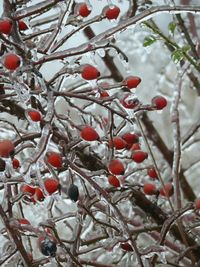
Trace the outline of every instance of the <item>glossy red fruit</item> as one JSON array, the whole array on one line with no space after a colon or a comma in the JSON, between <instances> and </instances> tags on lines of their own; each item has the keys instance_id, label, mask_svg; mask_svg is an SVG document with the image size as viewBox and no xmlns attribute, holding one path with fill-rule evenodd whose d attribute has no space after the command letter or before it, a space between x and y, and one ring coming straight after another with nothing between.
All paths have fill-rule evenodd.
<instances>
[{"instance_id":1,"label":"glossy red fruit","mask_svg":"<svg viewBox=\"0 0 200 267\"><path fill-rule=\"evenodd\" d=\"M167 102L166 98L165 98L161 96L157 96L152 99L152 104L157 110L161 110L167 106Z\"/></svg>"},{"instance_id":2,"label":"glossy red fruit","mask_svg":"<svg viewBox=\"0 0 200 267\"><path fill-rule=\"evenodd\" d=\"M93 127L87 126L85 127L81 130L80 135L84 140L89 141L94 141L99 140L99 136L95 129L91 128Z\"/></svg>"},{"instance_id":3,"label":"glossy red fruit","mask_svg":"<svg viewBox=\"0 0 200 267\"><path fill-rule=\"evenodd\" d=\"M109 7L105 9L105 14L106 18L110 20L114 19L118 19L116 18L118 17L120 12L120 8L116 6L111 6L113 7Z\"/></svg>"},{"instance_id":4,"label":"glossy red fruit","mask_svg":"<svg viewBox=\"0 0 200 267\"><path fill-rule=\"evenodd\" d=\"M87 80L91 80L96 79L100 76L100 72L93 66L88 64L89 65L86 65L82 68L81 75L83 79Z\"/></svg>"},{"instance_id":5,"label":"glossy red fruit","mask_svg":"<svg viewBox=\"0 0 200 267\"><path fill-rule=\"evenodd\" d=\"M117 177L113 175L109 175L111 176L108 176L108 180L109 184L115 187L120 187L120 183Z\"/></svg>"},{"instance_id":6,"label":"glossy red fruit","mask_svg":"<svg viewBox=\"0 0 200 267\"><path fill-rule=\"evenodd\" d=\"M39 187L36 187L35 190L35 199L39 201L43 201L45 197L42 191Z\"/></svg>"},{"instance_id":7,"label":"glossy red fruit","mask_svg":"<svg viewBox=\"0 0 200 267\"><path fill-rule=\"evenodd\" d=\"M200 198L197 198L194 203L194 207L199 210L200 208Z\"/></svg>"},{"instance_id":8,"label":"glossy red fruit","mask_svg":"<svg viewBox=\"0 0 200 267\"><path fill-rule=\"evenodd\" d=\"M56 152L48 152L47 155L47 162L52 166L56 168L61 168L62 166L62 158L60 154Z\"/></svg>"},{"instance_id":9,"label":"glossy red fruit","mask_svg":"<svg viewBox=\"0 0 200 267\"><path fill-rule=\"evenodd\" d=\"M46 180L45 178L44 185L46 190L50 195L57 191L59 187L59 182L55 179L51 178L47 178Z\"/></svg>"},{"instance_id":10,"label":"glossy red fruit","mask_svg":"<svg viewBox=\"0 0 200 267\"><path fill-rule=\"evenodd\" d=\"M123 175L125 171L125 169L123 163L118 159L114 159L109 163L108 168L108 169L112 174L117 175Z\"/></svg>"},{"instance_id":11,"label":"glossy red fruit","mask_svg":"<svg viewBox=\"0 0 200 267\"><path fill-rule=\"evenodd\" d=\"M0 157L4 157L7 158L13 153L14 149L14 145L12 141L7 139L3 140L1 140L0 143Z\"/></svg>"},{"instance_id":12,"label":"glossy red fruit","mask_svg":"<svg viewBox=\"0 0 200 267\"><path fill-rule=\"evenodd\" d=\"M109 96L108 92L104 90L105 91L100 91L100 97L102 98L109 97Z\"/></svg>"},{"instance_id":13,"label":"glossy red fruit","mask_svg":"<svg viewBox=\"0 0 200 267\"><path fill-rule=\"evenodd\" d=\"M155 185L151 183L145 183L143 187L143 190L146 195L153 195L157 194L158 191L157 190Z\"/></svg>"},{"instance_id":14,"label":"glossy red fruit","mask_svg":"<svg viewBox=\"0 0 200 267\"><path fill-rule=\"evenodd\" d=\"M148 153L145 152L141 150L137 150L139 151L134 151L132 155L132 159L137 163L141 163L142 162L146 159L148 158Z\"/></svg>"},{"instance_id":15,"label":"glossy red fruit","mask_svg":"<svg viewBox=\"0 0 200 267\"><path fill-rule=\"evenodd\" d=\"M128 251L133 251L133 249L131 245L127 242L125 243L121 243L120 246L123 250Z\"/></svg>"},{"instance_id":16,"label":"glossy red fruit","mask_svg":"<svg viewBox=\"0 0 200 267\"><path fill-rule=\"evenodd\" d=\"M13 157L12 164L12 165L14 169L18 169L20 167L20 163L18 159L14 158Z\"/></svg>"},{"instance_id":17,"label":"glossy red fruit","mask_svg":"<svg viewBox=\"0 0 200 267\"><path fill-rule=\"evenodd\" d=\"M21 224L30 225L31 223L25 218L20 218L22 219L18 219L18 222Z\"/></svg>"},{"instance_id":18,"label":"glossy red fruit","mask_svg":"<svg viewBox=\"0 0 200 267\"><path fill-rule=\"evenodd\" d=\"M131 94L127 94L124 96L125 97L121 99L120 102L125 108L129 109L133 109L137 107L139 103L139 100L138 99L134 97L135 98L129 98L133 95Z\"/></svg>"},{"instance_id":19,"label":"glossy red fruit","mask_svg":"<svg viewBox=\"0 0 200 267\"><path fill-rule=\"evenodd\" d=\"M91 12L91 11L86 3L80 3L78 7L78 14L83 17L87 17Z\"/></svg>"},{"instance_id":20,"label":"glossy red fruit","mask_svg":"<svg viewBox=\"0 0 200 267\"><path fill-rule=\"evenodd\" d=\"M4 59L3 63L4 67L8 69L9 70L16 70L20 65L20 57L15 54L7 54Z\"/></svg>"},{"instance_id":21,"label":"glossy red fruit","mask_svg":"<svg viewBox=\"0 0 200 267\"><path fill-rule=\"evenodd\" d=\"M37 122L41 121L41 116L40 112L36 111L28 111L28 114L32 121Z\"/></svg>"},{"instance_id":22,"label":"glossy red fruit","mask_svg":"<svg viewBox=\"0 0 200 267\"><path fill-rule=\"evenodd\" d=\"M20 191L25 194L30 194L28 195L33 196L35 193L35 187L30 186L30 185L25 184L20 187Z\"/></svg>"},{"instance_id":23,"label":"glossy red fruit","mask_svg":"<svg viewBox=\"0 0 200 267\"><path fill-rule=\"evenodd\" d=\"M139 139L139 136L137 134L131 133L126 133L122 135L122 137L126 142L127 143L129 144L138 143Z\"/></svg>"},{"instance_id":24,"label":"glossy red fruit","mask_svg":"<svg viewBox=\"0 0 200 267\"><path fill-rule=\"evenodd\" d=\"M12 29L12 21L8 19L3 19L5 20L1 20L0 23L0 33L5 34L10 34L10 33Z\"/></svg>"},{"instance_id":25,"label":"glossy red fruit","mask_svg":"<svg viewBox=\"0 0 200 267\"><path fill-rule=\"evenodd\" d=\"M136 76L131 76L127 77L123 82L125 86L126 85L129 89L136 88L141 82L141 78L140 78Z\"/></svg>"},{"instance_id":26,"label":"glossy red fruit","mask_svg":"<svg viewBox=\"0 0 200 267\"><path fill-rule=\"evenodd\" d=\"M149 176L150 177L153 179L158 179L158 175L154 167L150 168L147 170L147 173Z\"/></svg>"},{"instance_id":27,"label":"glossy red fruit","mask_svg":"<svg viewBox=\"0 0 200 267\"><path fill-rule=\"evenodd\" d=\"M24 31L28 29L28 27L24 21L20 20L18 22L18 26L20 31Z\"/></svg>"},{"instance_id":28,"label":"glossy red fruit","mask_svg":"<svg viewBox=\"0 0 200 267\"><path fill-rule=\"evenodd\" d=\"M159 192L160 190L160 195L166 197L171 197L173 195L174 191L174 189L173 184L169 183L168 183L166 184L165 184L164 188L160 188Z\"/></svg>"},{"instance_id":29,"label":"glossy red fruit","mask_svg":"<svg viewBox=\"0 0 200 267\"><path fill-rule=\"evenodd\" d=\"M120 137L115 137L111 140L109 140L109 147L113 148L111 147L113 147L118 150L124 149L127 145L127 143Z\"/></svg>"}]
</instances>

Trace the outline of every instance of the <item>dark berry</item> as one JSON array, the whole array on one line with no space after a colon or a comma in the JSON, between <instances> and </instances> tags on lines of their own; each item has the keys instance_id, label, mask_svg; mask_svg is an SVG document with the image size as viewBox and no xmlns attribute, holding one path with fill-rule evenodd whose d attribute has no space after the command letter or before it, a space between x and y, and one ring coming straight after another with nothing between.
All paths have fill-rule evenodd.
<instances>
[{"instance_id":1,"label":"dark berry","mask_svg":"<svg viewBox=\"0 0 200 267\"><path fill-rule=\"evenodd\" d=\"M79 196L79 191L77 186L73 184L71 184L68 190L68 195L70 199L76 202L78 200Z\"/></svg>"},{"instance_id":2,"label":"dark berry","mask_svg":"<svg viewBox=\"0 0 200 267\"><path fill-rule=\"evenodd\" d=\"M43 241L41 241L40 245L40 249L43 255L48 256L55 257L57 249L56 243L48 238L47 236Z\"/></svg>"}]
</instances>

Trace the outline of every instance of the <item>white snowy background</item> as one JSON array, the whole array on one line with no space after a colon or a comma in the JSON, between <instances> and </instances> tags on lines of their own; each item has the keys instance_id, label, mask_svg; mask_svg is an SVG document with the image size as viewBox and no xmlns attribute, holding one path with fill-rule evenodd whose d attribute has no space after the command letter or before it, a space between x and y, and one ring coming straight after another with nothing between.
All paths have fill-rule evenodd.
<instances>
[{"instance_id":1,"label":"white snowy background","mask_svg":"<svg viewBox=\"0 0 200 267\"><path fill-rule=\"evenodd\" d=\"M144 48L142 44L144 39L150 32L138 25L132 27L121 33L115 34L116 46L119 46L129 59L128 65L114 52L115 60L122 73L125 77L129 75L134 75L142 78L142 82L137 89L136 93L141 102L150 103L151 99L156 95L163 95L168 99L169 103L168 107L161 112L153 113L150 116L159 132L165 141L169 148L173 149L172 144L172 129L170 119L170 114L171 102L173 98L174 89L177 85L177 70L176 66L172 60L169 51L163 47L162 41L158 41L148 48ZM181 132L184 135L193 123L199 120L200 108L200 98L192 88L191 83L185 80L181 96L180 112L181 116ZM40 211L43 204L44 210L48 202L48 198L38 207L33 205L31 210L27 206L28 218L34 226L46 218L46 214ZM200 172L199 164L195 164L186 174L188 180L196 194L200 196L199 178ZM195 149L193 146L183 152L182 159L182 165L186 168L191 165L195 159L199 160L199 143L197 143ZM164 33L168 33L168 25L172 18L171 14L161 14L153 17ZM57 68L58 69L62 66L57 62L50 62L42 67L42 73L47 80L51 78ZM60 48L66 49L80 44L88 40L79 32L68 42ZM113 26L116 22L103 21L92 26L92 28L96 34L100 33ZM91 16L99 14L107 2L106 0L100 1L90 1L93 8ZM96 60L96 64L101 65L101 71L107 71L103 63L99 58L99 54L96 56L83 57L83 63L88 61L93 62ZM128 7L128 0L114 1L111 2L119 6L123 15ZM65 101L60 100L56 105L57 110L61 113L66 113ZM68 209L75 210L77 204L66 202ZM160 4L167 4L171 1L163 1L159 0L154 2ZM61 202L58 206L63 210L65 202ZM0 235L0 247L4 242L4 238ZM192 4L200 4L200 0L193 0ZM0 15L2 12L2 7L3 1L0 1ZM66 80L66 84L73 83L73 79ZM102 109L98 107L95 112L102 113ZM58 230L62 235L62 223ZM74 114L74 120L80 119ZM197 23L198 28L200 31L200 23ZM178 5L180 1L175 1ZM200 22L200 18L196 21ZM191 155L191 148L192 150L192 158Z\"/></svg>"}]
</instances>

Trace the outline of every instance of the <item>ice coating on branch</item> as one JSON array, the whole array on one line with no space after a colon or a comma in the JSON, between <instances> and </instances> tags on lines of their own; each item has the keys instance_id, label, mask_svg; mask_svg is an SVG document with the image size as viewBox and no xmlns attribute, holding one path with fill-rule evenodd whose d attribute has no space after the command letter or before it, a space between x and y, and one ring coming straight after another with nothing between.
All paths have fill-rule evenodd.
<instances>
[{"instance_id":1,"label":"ice coating on branch","mask_svg":"<svg viewBox=\"0 0 200 267\"><path fill-rule=\"evenodd\" d=\"M47 124L43 127L40 139L38 142L38 144L34 151L34 152L31 157L25 162L26 166L24 173L25 174L32 169L33 164L42 159L43 159L46 154L47 150L48 150L48 146L51 139L52 135L51 131L52 127L50 124ZM29 175L28 176L29 178Z\"/></svg>"},{"instance_id":2,"label":"ice coating on branch","mask_svg":"<svg viewBox=\"0 0 200 267\"><path fill-rule=\"evenodd\" d=\"M44 77L38 77L38 83L40 84L41 88L45 94L46 93L47 93L48 90L43 78Z\"/></svg>"},{"instance_id":3,"label":"ice coating on branch","mask_svg":"<svg viewBox=\"0 0 200 267\"><path fill-rule=\"evenodd\" d=\"M58 11L60 11L65 12L67 9L67 1L66 3L64 2L60 2L56 5L57 6L53 8L58 9Z\"/></svg>"},{"instance_id":4,"label":"ice coating on branch","mask_svg":"<svg viewBox=\"0 0 200 267\"><path fill-rule=\"evenodd\" d=\"M119 53L118 56L120 63L123 65L124 69L128 75L129 71L130 73L130 66L128 61L126 61L121 53Z\"/></svg>"},{"instance_id":5,"label":"ice coating on branch","mask_svg":"<svg viewBox=\"0 0 200 267\"><path fill-rule=\"evenodd\" d=\"M34 164L33 163L32 169L34 165L34 169L36 170L36 176L39 186L46 195L49 195L45 188L43 179L43 175L42 177L40 170L41 168L41 163L39 161L37 162Z\"/></svg>"},{"instance_id":6,"label":"ice coating on branch","mask_svg":"<svg viewBox=\"0 0 200 267\"><path fill-rule=\"evenodd\" d=\"M15 81L13 86L15 91L17 94L20 102L25 103L27 103L29 101L30 97L30 88L24 83L20 83L16 81Z\"/></svg>"},{"instance_id":7,"label":"ice coating on branch","mask_svg":"<svg viewBox=\"0 0 200 267\"><path fill-rule=\"evenodd\" d=\"M29 159L24 162L24 166L25 172L23 174L24 181L29 184L31 181L31 166L30 168L31 160Z\"/></svg>"},{"instance_id":8,"label":"ice coating on branch","mask_svg":"<svg viewBox=\"0 0 200 267\"><path fill-rule=\"evenodd\" d=\"M103 58L104 56L105 58L105 49L101 48L102 49L98 49L97 52L99 55L99 56Z\"/></svg>"},{"instance_id":9,"label":"ice coating on branch","mask_svg":"<svg viewBox=\"0 0 200 267\"><path fill-rule=\"evenodd\" d=\"M110 237L105 240L100 242L106 250L111 251L117 243L119 243L120 240L121 242L121 237Z\"/></svg>"},{"instance_id":10,"label":"ice coating on branch","mask_svg":"<svg viewBox=\"0 0 200 267\"><path fill-rule=\"evenodd\" d=\"M46 124L43 128L42 130L41 137L38 143L36 150L36 158L38 154L40 155L38 159L39 159L45 155L47 150L48 150L48 146L52 136L51 129L52 131L52 126L50 124Z\"/></svg>"},{"instance_id":11,"label":"ice coating on branch","mask_svg":"<svg viewBox=\"0 0 200 267\"><path fill-rule=\"evenodd\" d=\"M53 119L54 113L54 100L53 93L52 91L48 91L47 95L48 99L47 106L47 115L46 113L45 119L47 122L51 121L52 117Z\"/></svg>"}]
</instances>

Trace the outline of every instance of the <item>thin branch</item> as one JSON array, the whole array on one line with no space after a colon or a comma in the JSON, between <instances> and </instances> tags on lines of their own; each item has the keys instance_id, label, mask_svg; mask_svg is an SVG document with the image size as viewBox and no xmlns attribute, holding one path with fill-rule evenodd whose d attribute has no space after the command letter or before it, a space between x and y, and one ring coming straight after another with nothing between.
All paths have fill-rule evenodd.
<instances>
[{"instance_id":1,"label":"thin branch","mask_svg":"<svg viewBox=\"0 0 200 267\"><path fill-rule=\"evenodd\" d=\"M101 42L107 40L115 34L123 30L123 29L127 29L128 27L139 23L152 17L152 15L157 14L168 12L172 13L188 12L192 12L199 13L200 11L200 7L196 6L193 7L189 6L178 6L174 7L164 6L161 6L157 7L153 7L147 10L146 10L132 18L129 19L115 27L109 30L102 34L100 34L96 36L88 42L82 45L65 50L61 52L54 53L51 55L46 56L35 62L33 63L36 65L43 64L41 63L52 61L58 59L62 59L76 55L80 55L89 51L93 50L94 46L94 45L91 44L95 44L95 47L102 44L101 43Z\"/></svg>"}]
</instances>

